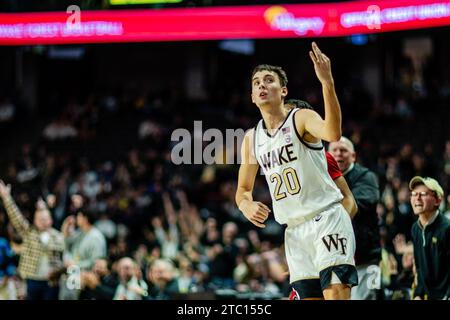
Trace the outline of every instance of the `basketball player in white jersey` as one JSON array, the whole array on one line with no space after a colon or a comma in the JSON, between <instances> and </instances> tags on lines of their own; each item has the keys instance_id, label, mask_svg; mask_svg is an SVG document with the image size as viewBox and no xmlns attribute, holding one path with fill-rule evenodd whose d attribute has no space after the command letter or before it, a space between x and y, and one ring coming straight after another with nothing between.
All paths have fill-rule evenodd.
<instances>
[{"instance_id":1,"label":"basketball player in white jersey","mask_svg":"<svg viewBox=\"0 0 450 320\"><path fill-rule=\"evenodd\" d=\"M288 111L284 106L284 100L287 95L287 78L285 73L280 67L261 65L254 69L252 77L252 100L260 110L262 117L256 127L247 132L242 145L242 161L239 172L236 202L239 208L248 220L262 229L270 211L269 206L253 200L252 193L255 179L260 167L265 175L272 197L272 205L276 221L287 226L285 233L285 248L290 276L290 283L300 299L350 299L350 288L358 283L357 274L354 265L355 240L351 220L341 203L343 196L328 174L325 152L322 141L338 141L341 136L341 112L334 85L329 58L313 43L309 54L314 64L315 72L322 86L325 108L325 119L321 118L315 111L307 109L295 109Z\"/></svg>"}]
</instances>

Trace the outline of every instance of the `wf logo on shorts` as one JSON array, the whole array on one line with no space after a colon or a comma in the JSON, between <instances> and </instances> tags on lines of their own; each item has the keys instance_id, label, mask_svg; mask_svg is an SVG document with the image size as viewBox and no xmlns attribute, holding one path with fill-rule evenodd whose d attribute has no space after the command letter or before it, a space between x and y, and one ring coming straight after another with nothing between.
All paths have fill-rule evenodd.
<instances>
[{"instance_id":1,"label":"wf logo on shorts","mask_svg":"<svg viewBox=\"0 0 450 320\"><path fill-rule=\"evenodd\" d=\"M341 250L342 255L346 255L346 250L347 238L341 237L343 238L339 238L339 234L332 234L326 236L322 238L322 240L326 247L329 252L331 252L331 247L333 246L335 250Z\"/></svg>"}]
</instances>

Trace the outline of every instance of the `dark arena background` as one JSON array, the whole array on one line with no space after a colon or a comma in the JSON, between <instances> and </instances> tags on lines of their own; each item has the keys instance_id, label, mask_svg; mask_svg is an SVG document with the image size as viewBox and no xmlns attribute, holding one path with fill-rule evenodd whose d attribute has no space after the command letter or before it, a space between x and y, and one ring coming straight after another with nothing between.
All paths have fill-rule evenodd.
<instances>
[{"instance_id":1,"label":"dark arena background","mask_svg":"<svg viewBox=\"0 0 450 320\"><path fill-rule=\"evenodd\" d=\"M376 221L371 230L376 239L375 258L370 263L368 283L376 300L413 300L417 282L411 227L418 221L410 202L409 180L416 175L435 178L445 191L439 206L441 216L450 217L450 1L310 1L129 0L43 1L6 0L0 2L0 171L2 204L0 208L0 300L52 299L69 300L176 300L181 299L288 300L291 292L283 242L285 229L270 214L264 229L257 228L242 215L235 202L241 142L238 138L226 141L226 132L252 129L262 116L250 98L252 69L262 63L281 66L288 74L288 98L305 99L324 117L322 90L309 55L313 40L330 59L336 90L341 105L343 135L354 143L357 163L376 173L380 194L370 213ZM252 196L270 206L272 200L263 175L258 175ZM49 210L54 233L34 232L37 212ZM68 242L75 224L100 231L87 241ZM212 162L204 158L212 142L217 143ZM62 247L51 252L35 248L53 243ZM209 128L222 134L213 139L204 135ZM443 246L450 253L449 231ZM20 212L10 208L15 201ZM177 156L183 146L182 162Z\"/></svg>"}]
</instances>

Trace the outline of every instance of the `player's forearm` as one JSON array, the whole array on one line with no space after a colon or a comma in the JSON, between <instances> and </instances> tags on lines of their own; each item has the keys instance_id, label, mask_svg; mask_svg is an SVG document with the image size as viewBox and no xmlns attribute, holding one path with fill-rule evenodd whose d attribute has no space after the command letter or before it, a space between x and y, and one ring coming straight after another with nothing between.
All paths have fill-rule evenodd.
<instances>
[{"instance_id":1,"label":"player's forearm","mask_svg":"<svg viewBox=\"0 0 450 320\"><path fill-rule=\"evenodd\" d=\"M238 187L235 199L237 207L242 211L241 207L247 201L253 201L252 192L252 191L247 190L240 187Z\"/></svg>"},{"instance_id":2,"label":"player's forearm","mask_svg":"<svg viewBox=\"0 0 450 320\"><path fill-rule=\"evenodd\" d=\"M324 100L325 110L324 130L326 135L330 142L334 141L338 141L341 137L342 133L342 121L340 105L336 94L334 85L334 81L332 80L322 83L322 87Z\"/></svg>"},{"instance_id":3,"label":"player's forearm","mask_svg":"<svg viewBox=\"0 0 450 320\"><path fill-rule=\"evenodd\" d=\"M345 209L349 214L351 218L352 219L353 219L357 212L357 205L353 198L349 197L344 197L343 201L342 199L342 204Z\"/></svg>"}]
</instances>

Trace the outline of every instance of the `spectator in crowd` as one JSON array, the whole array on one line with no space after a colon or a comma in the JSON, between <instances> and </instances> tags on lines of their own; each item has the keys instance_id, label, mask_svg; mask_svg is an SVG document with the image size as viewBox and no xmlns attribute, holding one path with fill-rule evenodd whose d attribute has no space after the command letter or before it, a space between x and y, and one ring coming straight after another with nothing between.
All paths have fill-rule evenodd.
<instances>
[{"instance_id":1,"label":"spectator in crowd","mask_svg":"<svg viewBox=\"0 0 450 320\"><path fill-rule=\"evenodd\" d=\"M398 235L402 235L405 237L405 241L410 241L410 231L415 219L410 203L409 190L407 183L402 183L397 192L396 207L394 210L394 218L395 230L392 230Z\"/></svg>"},{"instance_id":2,"label":"spectator in crowd","mask_svg":"<svg viewBox=\"0 0 450 320\"><path fill-rule=\"evenodd\" d=\"M414 299L436 300L437 299L450 299L450 221L440 213L439 207L444 195L443 189L434 178L416 176L410 180L409 186L411 191L411 204L415 215L418 215L418 220L413 226L411 231L414 248L414 257L417 274L417 286L414 291Z\"/></svg>"},{"instance_id":3,"label":"spectator in crowd","mask_svg":"<svg viewBox=\"0 0 450 320\"><path fill-rule=\"evenodd\" d=\"M217 226L217 221L214 217L210 217L206 219L205 225L200 239L202 244L205 246L211 246L215 244L220 242L220 232Z\"/></svg>"},{"instance_id":4,"label":"spectator in crowd","mask_svg":"<svg viewBox=\"0 0 450 320\"><path fill-rule=\"evenodd\" d=\"M336 160L352 192L358 207L358 213L353 220L353 224L357 246L355 256L355 262L359 280L359 285L352 288L351 298L355 300L372 300L376 299L376 291L368 286L370 274L367 270L369 266L373 264L378 265L380 258L380 245L378 223L376 208L380 196L379 191L378 179L373 172L357 163L355 150L352 142L347 137L342 137L339 141L329 143L329 151Z\"/></svg>"},{"instance_id":5,"label":"spectator in crowd","mask_svg":"<svg viewBox=\"0 0 450 320\"><path fill-rule=\"evenodd\" d=\"M447 200L446 202L444 215L449 219L450 219L450 195L447 195Z\"/></svg>"},{"instance_id":6,"label":"spectator in crowd","mask_svg":"<svg viewBox=\"0 0 450 320\"><path fill-rule=\"evenodd\" d=\"M261 255L267 266L269 275L269 279L278 285L283 292L287 295L286 288L290 286L289 283L289 276L288 278L289 273L287 263L284 252L284 246L281 248L277 248L263 252Z\"/></svg>"},{"instance_id":7,"label":"spectator in crowd","mask_svg":"<svg viewBox=\"0 0 450 320\"><path fill-rule=\"evenodd\" d=\"M43 135L46 139L51 140L57 140L61 139L62 140L76 137L78 134L77 130L73 127L69 121L63 118L60 118L47 125L43 131Z\"/></svg>"},{"instance_id":8,"label":"spectator in crowd","mask_svg":"<svg viewBox=\"0 0 450 320\"><path fill-rule=\"evenodd\" d=\"M147 276L149 283L150 283L149 296L150 299L159 300L169 300L172 296L180 293L178 278L176 275L176 270L174 264L170 260L166 259L158 259L153 262L148 269Z\"/></svg>"},{"instance_id":9,"label":"spectator in crowd","mask_svg":"<svg viewBox=\"0 0 450 320\"><path fill-rule=\"evenodd\" d=\"M11 249L9 244L6 238L0 233L0 300L17 300L17 294L15 286L14 278L16 270L13 260L14 253Z\"/></svg>"},{"instance_id":10,"label":"spectator in crowd","mask_svg":"<svg viewBox=\"0 0 450 320\"><path fill-rule=\"evenodd\" d=\"M12 122L14 118L16 111L16 107L7 97L2 99L2 97L0 97L0 123Z\"/></svg>"},{"instance_id":11,"label":"spectator in crowd","mask_svg":"<svg viewBox=\"0 0 450 320\"><path fill-rule=\"evenodd\" d=\"M106 256L106 241L104 236L98 229L94 227L95 219L95 212L85 209L81 209L76 216L70 216L63 222L62 230L65 237L67 250L64 258L66 266L77 265L82 270L88 270L92 268L96 260ZM75 230L75 224L79 228Z\"/></svg>"},{"instance_id":12,"label":"spectator in crowd","mask_svg":"<svg viewBox=\"0 0 450 320\"><path fill-rule=\"evenodd\" d=\"M110 242L116 237L117 233L117 226L114 221L112 221L106 212L105 212L100 215L100 216L98 220L96 221L95 226L105 237L108 242Z\"/></svg>"},{"instance_id":13,"label":"spectator in crowd","mask_svg":"<svg viewBox=\"0 0 450 320\"><path fill-rule=\"evenodd\" d=\"M238 282L241 283L241 291L248 291L254 293L279 294L280 288L276 285L274 283L270 275L267 262L265 260L262 256L256 253L254 253L247 256L245 263L247 267L243 278ZM243 283L246 286L242 286Z\"/></svg>"},{"instance_id":14,"label":"spectator in crowd","mask_svg":"<svg viewBox=\"0 0 450 320\"><path fill-rule=\"evenodd\" d=\"M406 243L404 234L398 234L394 240L394 244L395 252L398 257L398 262L397 273L395 274L395 278L392 286L394 290L392 295L392 299L399 300L411 300L412 291L412 285L414 281L414 271L413 265L414 257L413 246L411 242Z\"/></svg>"},{"instance_id":15,"label":"spectator in crowd","mask_svg":"<svg viewBox=\"0 0 450 320\"><path fill-rule=\"evenodd\" d=\"M221 242L215 244L209 249L210 265L210 274L212 282L220 288L233 288L235 284L233 278L233 271L237 264L237 257L239 252L239 248L235 243L235 239L238 233L238 226L233 222L226 222L222 229L222 235Z\"/></svg>"},{"instance_id":16,"label":"spectator in crowd","mask_svg":"<svg viewBox=\"0 0 450 320\"><path fill-rule=\"evenodd\" d=\"M383 298L390 300L410 300L411 298L414 279L413 256L413 246L411 242L406 242L404 234L399 233L392 242L394 250L391 249L387 250L388 246L384 245L381 253L382 259L380 265L381 279L373 279L373 283L382 282L383 284Z\"/></svg>"},{"instance_id":17,"label":"spectator in crowd","mask_svg":"<svg viewBox=\"0 0 450 320\"><path fill-rule=\"evenodd\" d=\"M166 192L162 196L164 209L165 213L165 217L168 224L168 231L166 232L163 228L162 222L159 217L155 217L152 219L152 223L155 233L157 239L161 246L161 252L163 258L171 259L175 259L177 255L179 250L180 238L179 231L177 223L178 221L177 214L174 209L170 197Z\"/></svg>"},{"instance_id":18,"label":"spectator in crowd","mask_svg":"<svg viewBox=\"0 0 450 320\"><path fill-rule=\"evenodd\" d=\"M118 273L119 284L116 289L113 300L141 300L148 296L148 287L141 277L139 273L139 268L135 262L135 261L128 257L124 257L118 261L117 269Z\"/></svg>"},{"instance_id":19,"label":"spectator in crowd","mask_svg":"<svg viewBox=\"0 0 450 320\"><path fill-rule=\"evenodd\" d=\"M89 300L113 300L116 290L119 284L117 278L116 274L112 273L111 272L108 265L108 260L103 258L95 261L92 271L81 271L81 286L83 290L80 295L80 299Z\"/></svg>"},{"instance_id":20,"label":"spectator in crowd","mask_svg":"<svg viewBox=\"0 0 450 320\"><path fill-rule=\"evenodd\" d=\"M76 217L72 216L67 217L63 223L62 227L62 231L64 235L66 244L66 249L64 253L64 265L70 270L69 273L74 272L91 270L96 260L100 258L105 257L107 253L105 236L94 226L95 220L95 212L83 208L77 212ZM60 298L69 299L78 299L79 291L67 287L67 279L63 276L63 292Z\"/></svg>"},{"instance_id":21,"label":"spectator in crowd","mask_svg":"<svg viewBox=\"0 0 450 320\"><path fill-rule=\"evenodd\" d=\"M183 258L179 258L179 275L178 280L179 292L182 293L188 293L194 290L197 290L194 276L194 270L192 264L189 260L188 258L184 257Z\"/></svg>"},{"instance_id":22,"label":"spectator in crowd","mask_svg":"<svg viewBox=\"0 0 450 320\"><path fill-rule=\"evenodd\" d=\"M64 240L63 235L52 227L52 218L49 211L46 207L45 203L41 198L38 202L34 217L33 225L24 217L11 196L11 187L0 180L0 196L2 199L11 223L20 235L23 241L18 270L21 277L26 280L27 286L27 291L26 298L29 300L52 300L57 299L59 289L57 283L51 281L51 273L59 269L62 265L62 255L64 248Z\"/></svg>"}]
</instances>

